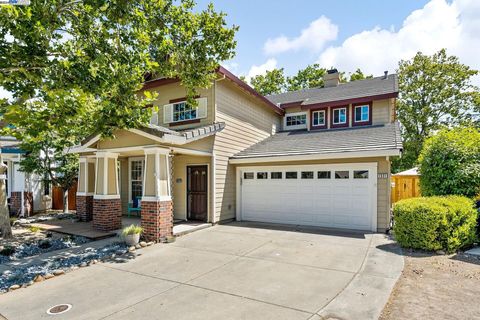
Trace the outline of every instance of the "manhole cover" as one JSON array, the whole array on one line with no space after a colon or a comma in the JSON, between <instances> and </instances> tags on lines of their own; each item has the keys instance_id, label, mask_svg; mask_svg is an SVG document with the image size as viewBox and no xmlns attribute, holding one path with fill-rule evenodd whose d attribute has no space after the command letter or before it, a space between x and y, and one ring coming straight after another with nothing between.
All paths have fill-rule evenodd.
<instances>
[{"instance_id":1,"label":"manhole cover","mask_svg":"<svg viewBox=\"0 0 480 320\"><path fill-rule=\"evenodd\" d=\"M47 310L47 314L54 315L62 314L68 311L72 308L72 305L68 304L62 304L54 306Z\"/></svg>"}]
</instances>

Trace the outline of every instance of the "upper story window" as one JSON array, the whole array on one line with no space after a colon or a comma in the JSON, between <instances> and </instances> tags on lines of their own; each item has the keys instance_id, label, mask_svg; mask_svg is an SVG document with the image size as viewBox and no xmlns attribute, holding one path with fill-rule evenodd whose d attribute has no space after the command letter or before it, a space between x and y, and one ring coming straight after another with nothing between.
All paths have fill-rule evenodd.
<instances>
[{"instance_id":1,"label":"upper story window","mask_svg":"<svg viewBox=\"0 0 480 320\"><path fill-rule=\"evenodd\" d=\"M355 122L368 122L369 120L369 105L362 105L358 106L355 106Z\"/></svg>"},{"instance_id":2,"label":"upper story window","mask_svg":"<svg viewBox=\"0 0 480 320\"><path fill-rule=\"evenodd\" d=\"M163 113L164 117L163 122L167 124L173 125L178 124L186 124L190 122L196 122L200 119L207 117L207 98L196 98L197 105L193 106L187 103L186 98L184 100L178 101L179 99L171 101L172 103L163 106Z\"/></svg>"},{"instance_id":3,"label":"upper story window","mask_svg":"<svg viewBox=\"0 0 480 320\"><path fill-rule=\"evenodd\" d=\"M298 129L302 129L307 128L307 116L306 112L302 112L300 113L294 113L286 114L284 118L284 128L288 130Z\"/></svg>"},{"instance_id":4,"label":"upper story window","mask_svg":"<svg viewBox=\"0 0 480 320\"><path fill-rule=\"evenodd\" d=\"M342 125L347 124L347 107L343 107L339 108L335 108L332 110L333 116L333 117L332 121L333 125Z\"/></svg>"},{"instance_id":5,"label":"upper story window","mask_svg":"<svg viewBox=\"0 0 480 320\"><path fill-rule=\"evenodd\" d=\"M353 105L353 121L352 126L368 125L372 123L372 107L371 103L365 103L361 104Z\"/></svg>"},{"instance_id":6,"label":"upper story window","mask_svg":"<svg viewBox=\"0 0 480 320\"><path fill-rule=\"evenodd\" d=\"M313 126L326 126L326 114L325 110L319 110L317 111L313 111L312 114L312 122Z\"/></svg>"}]
</instances>

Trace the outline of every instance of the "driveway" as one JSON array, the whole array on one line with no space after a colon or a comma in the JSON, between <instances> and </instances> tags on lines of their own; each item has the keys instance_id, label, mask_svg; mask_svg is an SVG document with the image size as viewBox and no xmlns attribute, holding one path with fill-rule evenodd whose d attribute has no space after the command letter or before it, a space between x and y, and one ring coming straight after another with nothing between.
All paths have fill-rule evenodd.
<instances>
[{"instance_id":1,"label":"driveway","mask_svg":"<svg viewBox=\"0 0 480 320\"><path fill-rule=\"evenodd\" d=\"M361 319L377 319L403 267L403 258L399 253L399 249L383 234L348 233L321 229L303 229L242 223L233 223L225 225L219 225L180 237L173 244L160 244L142 249L134 260L127 263L103 263L71 272L65 275L5 294L0 296L0 313L8 319L130 319L320 319L324 318ZM72 309L64 314L52 316L45 312L52 306L65 303L72 304Z\"/></svg>"}]
</instances>

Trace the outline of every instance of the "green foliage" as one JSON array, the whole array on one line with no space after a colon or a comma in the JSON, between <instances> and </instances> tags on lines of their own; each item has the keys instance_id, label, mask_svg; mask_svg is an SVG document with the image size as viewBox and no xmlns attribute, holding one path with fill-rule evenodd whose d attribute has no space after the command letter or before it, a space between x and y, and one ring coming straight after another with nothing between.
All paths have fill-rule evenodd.
<instances>
[{"instance_id":1,"label":"green foliage","mask_svg":"<svg viewBox=\"0 0 480 320\"><path fill-rule=\"evenodd\" d=\"M324 83L323 81L323 77L327 70L326 68L321 68L319 64L312 64L314 65L309 65L305 68L298 71L296 75L286 78L287 86L287 91L293 91L318 87L323 87Z\"/></svg>"},{"instance_id":2,"label":"green foliage","mask_svg":"<svg viewBox=\"0 0 480 320\"><path fill-rule=\"evenodd\" d=\"M476 240L476 235L477 213L472 200L465 197L457 196L448 196L446 197L429 197L413 198L402 200L396 203L394 209L395 224L394 225L394 234L395 238L402 247L429 250L437 250L442 249L449 253L472 245Z\"/></svg>"},{"instance_id":3,"label":"green foliage","mask_svg":"<svg viewBox=\"0 0 480 320\"><path fill-rule=\"evenodd\" d=\"M258 75L250 79L250 83L255 90L261 94L265 96L266 95L276 94L284 92L286 83L284 72L284 68L281 69L274 69L265 73L265 75Z\"/></svg>"},{"instance_id":4,"label":"green foliage","mask_svg":"<svg viewBox=\"0 0 480 320\"><path fill-rule=\"evenodd\" d=\"M432 195L448 195L453 194L474 197L480 193L480 133L478 129L467 127L461 127L449 130L444 129L425 141L424 146L419 158L420 184L422 194L427 196Z\"/></svg>"},{"instance_id":5,"label":"green foliage","mask_svg":"<svg viewBox=\"0 0 480 320\"><path fill-rule=\"evenodd\" d=\"M188 97L195 97L197 89L210 86L219 62L233 57L236 44L234 37L237 27L227 27L224 13L218 12L210 5L204 10L198 10L193 0L167 1L145 0L131 1L109 0L88 1L32 0L30 6L0 6L0 86L12 93L14 99L0 101L2 121L12 126L4 128L2 134L13 135L21 141L21 148L29 153L21 165L24 171L38 174L67 190L71 184L78 168L77 156L65 153L93 132L112 137L114 130L139 127L148 123L151 115L151 108L145 108L156 98L154 93L140 91L146 75L179 78L186 89Z\"/></svg>"},{"instance_id":6,"label":"green foliage","mask_svg":"<svg viewBox=\"0 0 480 320\"><path fill-rule=\"evenodd\" d=\"M41 231L41 228L40 228L36 226L28 226L29 231L33 233L35 233Z\"/></svg>"},{"instance_id":7,"label":"green foliage","mask_svg":"<svg viewBox=\"0 0 480 320\"><path fill-rule=\"evenodd\" d=\"M127 227L123 228L122 233L123 236L131 235L136 234L140 234L143 232L143 228L139 226L133 224Z\"/></svg>"},{"instance_id":8,"label":"green foliage","mask_svg":"<svg viewBox=\"0 0 480 320\"><path fill-rule=\"evenodd\" d=\"M423 145L424 140L437 130L445 126L453 126L469 122L472 111L479 108L478 88L471 84L471 80L478 72L461 63L456 56L448 56L444 48L431 56L425 55L419 52L410 60L400 60L398 73L400 95L397 103L397 116L402 125L404 144L404 153L401 159L394 162L394 171L398 171L411 168L415 165Z\"/></svg>"},{"instance_id":9,"label":"green foliage","mask_svg":"<svg viewBox=\"0 0 480 320\"><path fill-rule=\"evenodd\" d=\"M369 75L365 76L361 70L361 69L358 68L354 73L350 74L350 82L353 81L366 79L370 79L373 78L373 75Z\"/></svg>"}]
</instances>

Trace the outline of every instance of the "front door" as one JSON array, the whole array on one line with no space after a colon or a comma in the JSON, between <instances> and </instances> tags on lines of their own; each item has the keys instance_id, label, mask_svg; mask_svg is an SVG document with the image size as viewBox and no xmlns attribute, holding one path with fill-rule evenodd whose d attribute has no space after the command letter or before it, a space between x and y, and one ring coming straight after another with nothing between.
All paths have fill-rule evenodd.
<instances>
[{"instance_id":1,"label":"front door","mask_svg":"<svg viewBox=\"0 0 480 320\"><path fill-rule=\"evenodd\" d=\"M208 209L208 185L207 166L187 166L187 216L189 220L196 220L207 221Z\"/></svg>"}]
</instances>

